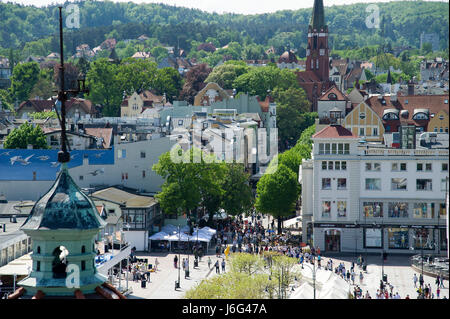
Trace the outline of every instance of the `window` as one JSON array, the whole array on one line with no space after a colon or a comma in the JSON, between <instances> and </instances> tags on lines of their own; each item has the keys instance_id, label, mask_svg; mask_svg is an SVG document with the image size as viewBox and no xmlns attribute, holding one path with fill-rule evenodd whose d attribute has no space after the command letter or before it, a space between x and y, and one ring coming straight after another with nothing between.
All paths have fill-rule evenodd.
<instances>
[{"instance_id":1,"label":"window","mask_svg":"<svg viewBox=\"0 0 450 319\"><path fill-rule=\"evenodd\" d=\"M377 228L366 228L364 233L364 248L381 248L382 246L382 236L381 229Z\"/></svg>"},{"instance_id":2,"label":"window","mask_svg":"<svg viewBox=\"0 0 450 319\"><path fill-rule=\"evenodd\" d=\"M406 171L407 169L406 163L400 163L400 170L402 171Z\"/></svg>"},{"instance_id":3,"label":"window","mask_svg":"<svg viewBox=\"0 0 450 319\"><path fill-rule=\"evenodd\" d=\"M427 203L414 203L413 210L413 218L420 218L418 219L427 218L433 218L432 213L431 206L429 210L428 207Z\"/></svg>"},{"instance_id":4,"label":"window","mask_svg":"<svg viewBox=\"0 0 450 319\"><path fill-rule=\"evenodd\" d=\"M381 164L379 163L366 163L366 171L380 171L381 169Z\"/></svg>"},{"instance_id":5,"label":"window","mask_svg":"<svg viewBox=\"0 0 450 319\"><path fill-rule=\"evenodd\" d=\"M322 161L322 170L327 170L327 162L326 161Z\"/></svg>"},{"instance_id":6,"label":"window","mask_svg":"<svg viewBox=\"0 0 450 319\"><path fill-rule=\"evenodd\" d=\"M439 206L439 218L442 218L446 216L446 204L444 203L440 203Z\"/></svg>"},{"instance_id":7,"label":"window","mask_svg":"<svg viewBox=\"0 0 450 319\"><path fill-rule=\"evenodd\" d=\"M335 164L335 170L340 170L340 162L339 161L335 161L334 166Z\"/></svg>"},{"instance_id":8,"label":"window","mask_svg":"<svg viewBox=\"0 0 450 319\"><path fill-rule=\"evenodd\" d=\"M391 218L408 218L408 203L402 202L389 202L388 205L388 216Z\"/></svg>"},{"instance_id":9,"label":"window","mask_svg":"<svg viewBox=\"0 0 450 319\"><path fill-rule=\"evenodd\" d=\"M392 169L390 170L394 171L398 171L399 169L398 168L399 164L397 163L392 163Z\"/></svg>"},{"instance_id":10,"label":"window","mask_svg":"<svg viewBox=\"0 0 450 319\"><path fill-rule=\"evenodd\" d=\"M146 173L144 169L142 172L142 178L145 178L146 177Z\"/></svg>"},{"instance_id":11,"label":"window","mask_svg":"<svg viewBox=\"0 0 450 319\"><path fill-rule=\"evenodd\" d=\"M340 217L346 217L346 201L337 201L337 216Z\"/></svg>"},{"instance_id":12,"label":"window","mask_svg":"<svg viewBox=\"0 0 450 319\"><path fill-rule=\"evenodd\" d=\"M331 178L322 178L322 189L325 190L330 190L331 188Z\"/></svg>"},{"instance_id":13,"label":"window","mask_svg":"<svg viewBox=\"0 0 450 319\"><path fill-rule=\"evenodd\" d=\"M331 207L331 201L322 201L322 217L330 217Z\"/></svg>"},{"instance_id":14,"label":"window","mask_svg":"<svg viewBox=\"0 0 450 319\"><path fill-rule=\"evenodd\" d=\"M421 163L417 163L417 171L423 171L423 164Z\"/></svg>"},{"instance_id":15,"label":"window","mask_svg":"<svg viewBox=\"0 0 450 319\"><path fill-rule=\"evenodd\" d=\"M86 251L86 249L84 245L83 245L81 249L81 253L85 253Z\"/></svg>"},{"instance_id":16,"label":"window","mask_svg":"<svg viewBox=\"0 0 450 319\"><path fill-rule=\"evenodd\" d=\"M428 249L432 249L434 248L432 244L434 236L433 235L433 229L415 229L413 234L413 248L420 251L423 247L424 250Z\"/></svg>"},{"instance_id":17,"label":"window","mask_svg":"<svg viewBox=\"0 0 450 319\"><path fill-rule=\"evenodd\" d=\"M319 143L319 154L324 154L325 152L325 147L323 143Z\"/></svg>"},{"instance_id":18,"label":"window","mask_svg":"<svg viewBox=\"0 0 450 319\"><path fill-rule=\"evenodd\" d=\"M392 178L391 181L391 190L407 190L407 179L405 178Z\"/></svg>"},{"instance_id":19,"label":"window","mask_svg":"<svg viewBox=\"0 0 450 319\"><path fill-rule=\"evenodd\" d=\"M337 147L336 143L332 143L331 154L337 154Z\"/></svg>"},{"instance_id":20,"label":"window","mask_svg":"<svg viewBox=\"0 0 450 319\"><path fill-rule=\"evenodd\" d=\"M333 161L329 161L328 164L328 170L333 170Z\"/></svg>"},{"instance_id":21,"label":"window","mask_svg":"<svg viewBox=\"0 0 450 319\"><path fill-rule=\"evenodd\" d=\"M346 143L345 145L344 143L344 154L350 154L349 147L350 149L350 144Z\"/></svg>"},{"instance_id":22,"label":"window","mask_svg":"<svg viewBox=\"0 0 450 319\"><path fill-rule=\"evenodd\" d=\"M86 263L83 259L83 261L81 261L81 269L82 271L86 270Z\"/></svg>"},{"instance_id":23,"label":"window","mask_svg":"<svg viewBox=\"0 0 450 319\"><path fill-rule=\"evenodd\" d=\"M366 178L365 183L366 185L365 189L368 190L381 190L381 179L377 178Z\"/></svg>"},{"instance_id":24,"label":"window","mask_svg":"<svg viewBox=\"0 0 450 319\"><path fill-rule=\"evenodd\" d=\"M345 190L346 188L346 178L338 178L337 181L337 189L340 190Z\"/></svg>"},{"instance_id":25,"label":"window","mask_svg":"<svg viewBox=\"0 0 450 319\"><path fill-rule=\"evenodd\" d=\"M383 203L381 202L364 202L363 205L363 210L366 217L383 217Z\"/></svg>"},{"instance_id":26,"label":"window","mask_svg":"<svg viewBox=\"0 0 450 319\"><path fill-rule=\"evenodd\" d=\"M426 163L425 166L425 170L428 171L432 171L432 164L430 163Z\"/></svg>"},{"instance_id":27,"label":"window","mask_svg":"<svg viewBox=\"0 0 450 319\"><path fill-rule=\"evenodd\" d=\"M416 182L416 189L418 190L431 191L432 189L432 180L430 179L417 179Z\"/></svg>"},{"instance_id":28,"label":"window","mask_svg":"<svg viewBox=\"0 0 450 319\"><path fill-rule=\"evenodd\" d=\"M365 136L365 128L364 127L360 127L359 131L359 135L361 136Z\"/></svg>"},{"instance_id":29,"label":"window","mask_svg":"<svg viewBox=\"0 0 450 319\"><path fill-rule=\"evenodd\" d=\"M374 136L378 136L378 128L376 127L375 126L372 130L372 135Z\"/></svg>"},{"instance_id":30,"label":"window","mask_svg":"<svg viewBox=\"0 0 450 319\"><path fill-rule=\"evenodd\" d=\"M37 172L33 171L33 181L36 181L36 173Z\"/></svg>"},{"instance_id":31,"label":"window","mask_svg":"<svg viewBox=\"0 0 450 319\"><path fill-rule=\"evenodd\" d=\"M346 161L342 161L341 164L341 170L346 170Z\"/></svg>"},{"instance_id":32,"label":"window","mask_svg":"<svg viewBox=\"0 0 450 319\"><path fill-rule=\"evenodd\" d=\"M388 235L388 245L389 249L409 249L409 232L408 228L389 228L387 229Z\"/></svg>"},{"instance_id":33,"label":"window","mask_svg":"<svg viewBox=\"0 0 450 319\"><path fill-rule=\"evenodd\" d=\"M40 261L37 261L36 266L36 271L40 271Z\"/></svg>"},{"instance_id":34,"label":"window","mask_svg":"<svg viewBox=\"0 0 450 319\"><path fill-rule=\"evenodd\" d=\"M441 179L441 191L446 191L447 189L447 183L446 179Z\"/></svg>"},{"instance_id":35,"label":"window","mask_svg":"<svg viewBox=\"0 0 450 319\"><path fill-rule=\"evenodd\" d=\"M84 180L84 176L82 175L80 175L79 178L80 181L83 181Z\"/></svg>"},{"instance_id":36,"label":"window","mask_svg":"<svg viewBox=\"0 0 450 319\"><path fill-rule=\"evenodd\" d=\"M145 151L141 151L140 154L140 158L146 158L146 154Z\"/></svg>"},{"instance_id":37,"label":"window","mask_svg":"<svg viewBox=\"0 0 450 319\"><path fill-rule=\"evenodd\" d=\"M365 116L365 112L360 112L359 115L360 119L365 119L366 115Z\"/></svg>"},{"instance_id":38,"label":"window","mask_svg":"<svg viewBox=\"0 0 450 319\"><path fill-rule=\"evenodd\" d=\"M183 120L178 120L178 126L182 126L183 124Z\"/></svg>"},{"instance_id":39,"label":"window","mask_svg":"<svg viewBox=\"0 0 450 319\"><path fill-rule=\"evenodd\" d=\"M427 120L429 119L427 114L421 112L416 114L415 114L412 119L415 120Z\"/></svg>"},{"instance_id":40,"label":"window","mask_svg":"<svg viewBox=\"0 0 450 319\"><path fill-rule=\"evenodd\" d=\"M327 143L325 145L325 154L330 154L330 145L331 144Z\"/></svg>"},{"instance_id":41,"label":"window","mask_svg":"<svg viewBox=\"0 0 450 319\"><path fill-rule=\"evenodd\" d=\"M338 154L344 154L343 144L341 143L339 143L338 146Z\"/></svg>"}]
</instances>

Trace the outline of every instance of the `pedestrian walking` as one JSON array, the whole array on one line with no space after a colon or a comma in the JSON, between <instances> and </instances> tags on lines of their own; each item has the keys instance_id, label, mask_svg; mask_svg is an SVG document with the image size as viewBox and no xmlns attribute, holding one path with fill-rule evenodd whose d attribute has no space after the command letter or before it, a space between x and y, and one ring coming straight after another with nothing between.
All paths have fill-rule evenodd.
<instances>
[{"instance_id":1,"label":"pedestrian walking","mask_svg":"<svg viewBox=\"0 0 450 319\"><path fill-rule=\"evenodd\" d=\"M351 276L352 284L355 285L355 274L354 269L351 274Z\"/></svg>"},{"instance_id":2,"label":"pedestrian walking","mask_svg":"<svg viewBox=\"0 0 450 319\"><path fill-rule=\"evenodd\" d=\"M418 279L416 274L414 273L413 279L414 283L414 288L417 288L417 283Z\"/></svg>"},{"instance_id":3,"label":"pedestrian walking","mask_svg":"<svg viewBox=\"0 0 450 319\"><path fill-rule=\"evenodd\" d=\"M208 257L208 268L211 269L211 264L212 262L210 257Z\"/></svg>"},{"instance_id":4,"label":"pedestrian walking","mask_svg":"<svg viewBox=\"0 0 450 319\"><path fill-rule=\"evenodd\" d=\"M419 280L420 287L423 287L424 281L423 275L421 274L420 273Z\"/></svg>"},{"instance_id":5,"label":"pedestrian walking","mask_svg":"<svg viewBox=\"0 0 450 319\"><path fill-rule=\"evenodd\" d=\"M440 288L438 287L436 291L437 299L439 299L440 295Z\"/></svg>"},{"instance_id":6,"label":"pedestrian walking","mask_svg":"<svg viewBox=\"0 0 450 319\"><path fill-rule=\"evenodd\" d=\"M157 258L155 258L155 271L159 270L158 269L159 262Z\"/></svg>"},{"instance_id":7,"label":"pedestrian walking","mask_svg":"<svg viewBox=\"0 0 450 319\"><path fill-rule=\"evenodd\" d=\"M225 261L226 260L222 259L222 265L221 263L222 267L222 272L225 272Z\"/></svg>"},{"instance_id":8,"label":"pedestrian walking","mask_svg":"<svg viewBox=\"0 0 450 319\"><path fill-rule=\"evenodd\" d=\"M363 283L363 279L364 277L361 271L360 274L359 278L361 286Z\"/></svg>"},{"instance_id":9,"label":"pedestrian walking","mask_svg":"<svg viewBox=\"0 0 450 319\"><path fill-rule=\"evenodd\" d=\"M178 264L178 257L179 256L175 255L174 260L174 267L177 268L179 267L177 266Z\"/></svg>"},{"instance_id":10,"label":"pedestrian walking","mask_svg":"<svg viewBox=\"0 0 450 319\"><path fill-rule=\"evenodd\" d=\"M216 272L216 273L220 274L219 264L219 260L217 260L215 264Z\"/></svg>"},{"instance_id":11,"label":"pedestrian walking","mask_svg":"<svg viewBox=\"0 0 450 319\"><path fill-rule=\"evenodd\" d=\"M187 259L183 258L182 263L183 271L185 271L186 267L185 260Z\"/></svg>"}]
</instances>

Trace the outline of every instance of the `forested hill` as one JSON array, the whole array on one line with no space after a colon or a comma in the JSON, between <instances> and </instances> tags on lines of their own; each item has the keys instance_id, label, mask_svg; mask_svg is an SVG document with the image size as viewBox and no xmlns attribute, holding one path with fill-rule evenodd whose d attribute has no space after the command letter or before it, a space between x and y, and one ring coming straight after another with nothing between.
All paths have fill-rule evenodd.
<instances>
[{"instance_id":1,"label":"forested hill","mask_svg":"<svg viewBox=\"0 0 450 319\"><path fill-rule=\"evenodd\" d=\"M80 8L80 29L70 32L66 29L67 34L66 49L72 54L78 44L87 43L92 47L98 45L108 36L114 36L117 40L134 39L143 34L171 46L179 46L189 52L193 40L201 42L213 40L220 46L224 46L230 42L238 42L242 45L252 43L267 46L273 45L278 52L288 44L300 50L306 46L306 33L312 9L288 10L267 14L252 15L208 13L200 10L157 4L116 3L108 1L82 1L77 3ZM394 1L387 3L375 3L380 9L381 24L379 29L367 27L365 21L371 13L366 11L368 4L359 4L325 7L325 16L330 32L330 46L334 49L348 49L377 44L388 41L393 45L419 46L421 32L438 33L442 50L448 47L449 4L441 2L407 1ZM23 49L28 42L46 38L48 50L58 51L58 40L55 36L58 29L58 6L51 6L40 8L9 3L0 3L0 49L12 48L18 50Z\"/></svg>"}]
</instances>

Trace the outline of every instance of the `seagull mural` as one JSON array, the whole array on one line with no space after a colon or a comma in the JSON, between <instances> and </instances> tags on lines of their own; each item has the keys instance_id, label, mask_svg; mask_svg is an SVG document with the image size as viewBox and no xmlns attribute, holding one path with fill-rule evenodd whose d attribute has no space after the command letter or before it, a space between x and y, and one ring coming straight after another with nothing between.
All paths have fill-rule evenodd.
<instances>
[{"instance_id":1,"label":"seagull mural","mask_svg":"<svg viewBox=\"0 0 450 319\"><path fill-rule=\"evenodd\" d=\"M93 155L97 158L103 157L101 156L106 153L102 152L101 153L95 154Z\"/></svg>"},{"instance_id":2,"label":"seagull mural","mask_svg":"<svg viewBox=\"0 0 450 319\"><path fill-rule=\"evenodd\" d=\"M33 154L23 159L22 156L15 156L10 158L10 162L12 166L13 165L17 162L18 162L25 166L25 165L29 165L31 162L29 161L32 156L33 158L34 154Z\"/></svg>"},{"instance_id":3,"label":"seagull mural","mask_svg":"<svg viewBox=\"0 0 450 319\"><path fill-rule=\"evenodd\" d=\"M99 174L103 174L104 172L104 168L103 168L96 170L92 172L87 173L90 174L93 176L95 176Z\"/></svg>"},{"instance_id":4,"label":"seagull mural","mask_svg":"<svg viewBox=\"0 0 450 319\"><path fill-rule=\"evenodd\" d=\"M36 158L40 159L39 160L43 161L47 161L50 157L46 155L43 155Z\"/></svg>"},{"instance_id":5,"label":"seagull mural","mask_svg":"<svg viewBox=\"0 0 450 319\"><path fill-rule=\"evenodd\" d=\"M0 154L0 156L5 155L6 156L10 156L11 151L6 151L8 152L4 152Z\"/></svg>"},{"instance_id":6,"label":"seagull mural","mask_svg":"<svg viewBox=\"0 0 450 319\"><path fill-rule=\"evenodd\" d=\"M70 156L71 160L72 160L79 154L75 154Z\"/></svg>"},{"instance_id":7,"label":"seagull mural","mask_svg":"<svg viewBox=\"0 0 450 319\"><path fill-rule=\"evenodd\" d=\"M51 167L55 168L59 166L61 163L59 162L51 162Z\"/></svg>"}]
</instances>

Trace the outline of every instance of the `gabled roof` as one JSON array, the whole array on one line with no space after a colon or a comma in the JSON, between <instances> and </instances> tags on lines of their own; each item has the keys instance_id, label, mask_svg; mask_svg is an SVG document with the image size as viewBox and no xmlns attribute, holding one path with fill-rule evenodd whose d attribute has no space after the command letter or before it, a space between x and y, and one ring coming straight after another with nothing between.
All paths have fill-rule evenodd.
<instances>
[{"instance_id":1,"label":"gabled roof","mask_svg":"<svg viewBox=\"0 0 450 319\"><path fill-rule=\"evenodd\" d=\"M349 130L339 125L331 125L324 128L320 131L316 133L311 137L313 138L358 138L358 136L354 134Z\"/></svg>"},{"instance_id":2,"label":"gabled roof","mask_svg":"<svg viewBox=\"0 0 450 319\"><path fill-rule=\"evenodd\" d=\"M114 187L110 187L96 192L91 195L92 198L104 199L122 205L126 207L150 207L156 203L156 201L153 197L137 195Z\"/></svg>"},{"instance_id":3,"label":"gabled roof","mask_svg":"<svg viewBox=\"0 0 450 319\"><path fill-rule=\"evenodd\" d=\"M36 112L50 111L54 108L55 101L51 100L37 100L32 99L25 101L24 101L19 105L18 112L23 108L26 107L32 107L34 108Z\"/></svg>"},{"instance_id":4,"label":"gabled roof","mask_svg":"<svg viewBox=\"0 0 450 319\"><path fill-rule=\"evenodd\" d=\"M111 143L113 134L113 128L85 128L85 133L88 135L94 136L100 138L104 139L103 140L102 146L106 149L110 148Z\"/></svg>"},{"instance_id":5,"label":"gabled roof","mask_svg":"<svg viewBox=\"0 0 450 319\"><path fill-rule=\"evenodd\" d=\"M321 101L328 101L332 100L341 101L348 101L348 98L334 85L333 85L318 99ZM332 93L333 93L336 95L336 99L332 99L328 96Z\"/></svg>"}]
</instances>

